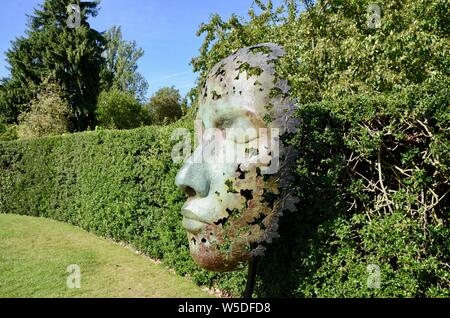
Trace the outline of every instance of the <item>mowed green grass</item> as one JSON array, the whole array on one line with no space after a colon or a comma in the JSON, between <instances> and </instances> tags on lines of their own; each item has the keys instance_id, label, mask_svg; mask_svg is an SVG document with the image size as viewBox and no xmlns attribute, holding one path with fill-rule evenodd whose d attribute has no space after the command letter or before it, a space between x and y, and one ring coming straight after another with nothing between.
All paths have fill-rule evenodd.
<instances>
[{"instance_id":1,"label":"mowed green grass","mask_svg":"<svg viewBox=\"0 0 450 318\"><path fill-rule=\"evenodd\" d=\"M0 214L0 297L211 297L211 295L197 286L187 278L178 276L163 266L131 250L70 225L48 219L6 214ZM66 270L71 263L79 266L81 274L81 288L67 288L67 281L70 274Z\"/></svg>"}]
</instances>

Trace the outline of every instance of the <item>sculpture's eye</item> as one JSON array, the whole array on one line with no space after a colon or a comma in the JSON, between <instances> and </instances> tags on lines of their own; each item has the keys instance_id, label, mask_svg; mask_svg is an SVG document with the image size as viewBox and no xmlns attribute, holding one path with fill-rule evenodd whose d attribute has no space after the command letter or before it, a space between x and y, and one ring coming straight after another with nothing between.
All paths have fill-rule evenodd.
<instances>
[{"instance_id":1,"label":"sculpture's eye","mask_svg":"<svg viewBox=\"0 0 450 318\"><path fill-rule=\"evenodd\" d=\"M251 121L243 117L229 117L227 118L219 118L214 121L214 128L220 129L225 132L227 140L237 143L241 144L250 142L258 138L258 129L252 127Z\"/></svg>"},{"instance_id":2,"label":"sculpture's eye","mask_svg":"<svg viewBox=\"0 0 450 318\"><path fill-rule=\"evenodd\" d=\"M234 142L240 144L249 143L255 140L259 137L259 132L258 128L254 126L250 119L245 117L239 117L234 121L229 131L227 129L227 138L232 138Z\"/></svg>"}]
</instances>

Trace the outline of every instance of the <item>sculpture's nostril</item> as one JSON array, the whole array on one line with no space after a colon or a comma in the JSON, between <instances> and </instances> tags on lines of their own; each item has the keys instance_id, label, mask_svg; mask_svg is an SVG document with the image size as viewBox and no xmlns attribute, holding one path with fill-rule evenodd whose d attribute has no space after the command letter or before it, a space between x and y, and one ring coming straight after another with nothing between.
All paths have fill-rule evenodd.
<instances>
[{"instance_id":1,"label":"sculpture's nostril","mask_svg":"<svg viewBox=\"0 0 450 318\"><path fill-rule=\"evenodd\" d=\"M188 186L185 186L184 185L183 190L188 196L189 197L195 197L196 195L196 191L192 188Z\"/></svg>"}]
</instances>

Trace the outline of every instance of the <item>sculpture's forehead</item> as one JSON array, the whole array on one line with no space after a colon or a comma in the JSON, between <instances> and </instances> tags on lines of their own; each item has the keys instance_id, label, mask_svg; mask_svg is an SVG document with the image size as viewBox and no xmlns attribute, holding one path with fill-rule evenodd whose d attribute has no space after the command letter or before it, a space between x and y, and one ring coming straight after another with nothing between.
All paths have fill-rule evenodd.
<instances>
[{"instance_id":1,"label":"sculpture's forehead","mask_svg":"<svg viewBox=\"0 0 450 318\"><path fill-rule=\"evenodd\" d=\"M198 117L206 121L214 117L229 116L252 116L263 117L267 107L270 102L271 89L275 87L277 79L273 62L284 54L281 48L274 44L262 44L238 50L233 54L217 63L210 72L201 90L200 103L198 113Z\"/></svg>"}]
</instances>

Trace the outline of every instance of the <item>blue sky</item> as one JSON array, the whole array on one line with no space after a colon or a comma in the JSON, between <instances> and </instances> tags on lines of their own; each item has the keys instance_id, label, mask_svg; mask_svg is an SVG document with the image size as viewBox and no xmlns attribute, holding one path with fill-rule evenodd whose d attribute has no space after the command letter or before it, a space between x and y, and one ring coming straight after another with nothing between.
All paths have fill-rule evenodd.
<instances>
[{"instance_id":1,"label":"blue sky","mask_svg":"<svg viewBox=\"0 0 450 318\"><path fill-rule=\"evenodd\" d=\"M174 85L183 95L194 85L196 77L189 63L192 57L198 56L198 50L202 42L195 34L200 24L207 21L211 14L218 13L224 18L228 18L233 12L244 17L254 0L110 0L103 0L99 3L101 8L98 16L90 20L91 26L98 31L103 31L115 25L122 26L123 37L127 40L135 40L139 46L146 52L139 62L139 71L150 84L149 95L161 87ZM0 15L0 77L5 77L9 75L5 58L5 51L10 47L10 43L16 37L24 34L27 20L26 14L31 14L36 5L43 2L43 0L15 0L11 1L2 1Z\"/></svg>"}]
</instances>

